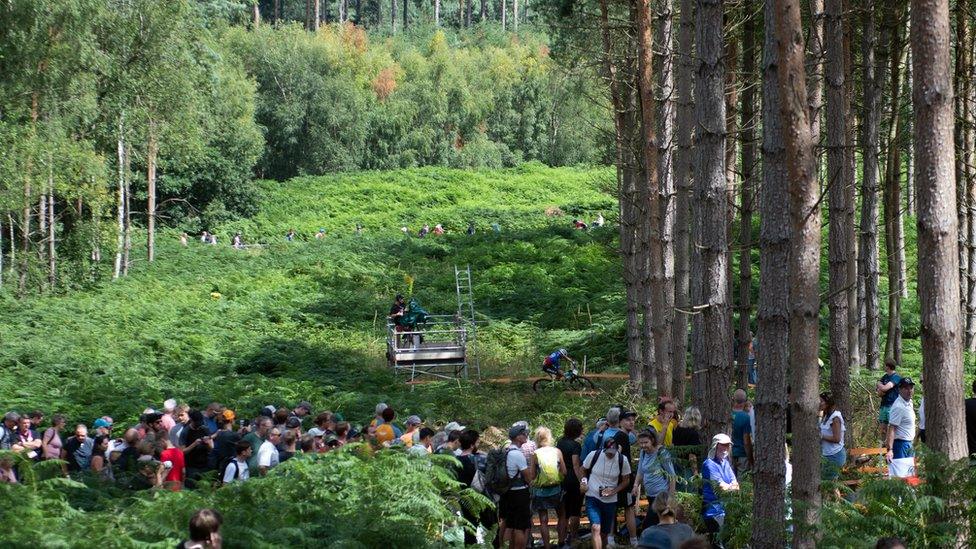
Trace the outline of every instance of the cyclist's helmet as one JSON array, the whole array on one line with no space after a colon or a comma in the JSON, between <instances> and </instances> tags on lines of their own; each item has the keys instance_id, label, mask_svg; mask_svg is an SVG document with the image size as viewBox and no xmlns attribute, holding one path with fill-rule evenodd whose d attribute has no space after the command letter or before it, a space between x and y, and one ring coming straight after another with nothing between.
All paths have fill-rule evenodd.
<instances>
[{"instance_id":1,"label":"cyclist's helmet","mask_svg":"<svg viewBox=\"0 0 976 549\"><path fill-rule=\"evenodd\" d=\"M568 357L568 353L566 349L564 348L560 348L559 351L560 355L565 356L563 357Z\"/></svg>"}]
</instances>

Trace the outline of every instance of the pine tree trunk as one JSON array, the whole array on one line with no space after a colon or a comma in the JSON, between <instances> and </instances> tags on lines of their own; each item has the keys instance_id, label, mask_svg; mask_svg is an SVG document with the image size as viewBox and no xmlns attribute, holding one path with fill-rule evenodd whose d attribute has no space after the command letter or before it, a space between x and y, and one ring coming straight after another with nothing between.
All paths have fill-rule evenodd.
<instances>
[{"instance_id":1,"label":"pine tree trunk","mask_svg":"<svg viewBox=\"0 0 976 549\"><path fill-rule=\"evenodd\" d=\"M124 170L125 224L125 238L123 254L123 266L122 275L127 276L131 264L130 255L132 247L131 197L130 162L131 160L129 152L128 145L126 145L124 156L125 163Z\"/></svg>"},{"instance_id":2,"label":"pine tree trunk","mask_svg":"<svg viewBox=\"0 0 976 549\"><path fill-rule=\"evenodd\" d=\"M440 0L434 0L434 20L435 26L440 26L440 9L441 5ZM403 27L406 28L406 25Z\"/></svg>"},{"instance_id":3,"label":"pine tree trunk","mask_svg":"<svg viewBox=\"0 0 976 549\"><path fill-rule=\"evenodd\" d=\"M122 270L122 263L125 240L125 179L124 172L126 164L125 159L124 124L124 114L119 117L118 125L117 148L118 177L117 200L117 221L118 227L116 253L113 274L113 279L119 278Z\"/></svg>"},{"instance_id":4,"label":"pine tree trunk","mask_svg":"<svg viewBox=\"0 0 976 549\"><path fill-rule=\"evenodd\" d=\"M694 0L680 0L676 82L677 111L676 120L675 182L677 193L675 203L675 288L674 292L675 310L672 327L673 351L673 375L672 390L679 403L684 403L686 386L689 308L690 213L689 206L692 190L693 155L692 146L694 106L693 88Z\"/></svg>"},{"instance_id":5,"label":"pine tree trunk","mask_svg":"<svg viewBox=\"0 0 976 549\"><path fill-rule=\"evenodd\" d=\"M21 241L22 253L18 284L18 292L21 296L26 292L27 278L28 278L31 226L31 207L32 199L31 176L28 169L24 176L23 198L24 198L21 222L21 231L22 239Z\"/></svg>"},{"instance_id":6,"label":"pine tree trunk","mask_svg":"<svg viewBox=\"0 0 976 549\"><path fill-rule=\"evenodd\" d=\"M16 251L15 226L12 214L8 212L7 216L8 220L10 259L9 263L10 275L12 278L17 267Z\"/></svg>"},{"instance_id":7,"label":"pine tree trunk","mask_svg":"<svg viewBox=\"0 0 976 549\"><path fill-rule=\"evenodd\" d=\"M155 237L156 193L156 166L158 151L158 144L155 132L155 123L150 120L146 159L147 163L147 258L150 263L155 260Z\"/></svg>"},{"instance_id":8,"label":"pine tree trunk","mask_svg":"<svg viewBox=\"0 0 976 549\"><path fill-rule=\"evenodd\" d=\"M657 81L655 102L657 127L657 161L660 192L660 212L661 264L663 291L661 308L654 317L655 323L655 345L659 334L662 342L656 349L656 357L658 365L658 393L680 398L684 395L676 394L673 382L675 375L675 364L684 364L675 360L673 334L675 295L675 262L674 239L676 206L675 199L674 158L675 90L673 71L674 59L673 38L673 9L672 0L663 0L656 3L655 11L654 40L655 62Z\"/></svg>"},{"instance_id":9,"label":"pine tree trunk","mask_svg":"<svg viewBox=\"0 0 976 549\"><path fill-rule=\"evenodd\" d=\"M501 8L500 19L503 33L506 29L506 17L507 11L506 0L501 0Z\"/></svg>"},{"instance_id":10,"label":"pine tree trunk","mask_svg":"<svg viewBox=\"0 0 976 549\"><path fill-rule=\"evenodd\" d=\"M786 547L785 504L785 457L787 398L787 369L789 361L789 286L788 269L790 249L790 207L781 114L776 41L773 2L766 1L764 8L764 46L762 66L762 152L763 180L760 189L760 287L757 314L757 333L759 348L757 359L760 381L756 387L756 436L754 491L764 495L753 500L754 524L761 525L752 529L752 546L761 549Z\"/></svg>"},{"instance_id":11,"label":"pine tree trunk","mask_svg":"<svg viewBox=\"0 0 976 549\"><path fill-rule=\"evenodd\" d=\"M726 241L728 245L728 256L726 260L726 277L730 307L734 307L733 243L734 239L733 230L735 219L736 187L737 176L738 120L739 87L738 76L738 54L739 50L738 35L732 25L737 10L732 6L724 16L726 29L725 34L725 105L726 133L725 156L725 170L727 197L726 224ZM733 370L733 381L737 378L746 376L746 365L739 363Z\"/></svg>"},{"instance_id":12,"label":"pine tree trunk","mask_svg":"<svg viewBox=\"0 0 976 549\"><path fill-rule=\"evenodd\" d=\"M728 276L727 205L728 200L725 159L726 138L725 131L725 72L723 43L723 0L697 0L696 24L696 41L698 45L695 114L694 120L697 128L695 178L696 195L693 204L693 231L698 230L694 238L702 243L695 253L700 256L703 276L693 281L701 287L701 300L695 304L702 307L699 321L694 324L701 330L701 345L695 345L694 369L703 372L703 383L706 400L703 407L704 429L709 435L727 431L730 423L731 350L731 330Z\"/></svg>"},{"instance_id":13,"label":"pine tree trunk","mask_svg":"<svg viewBox=\"0 0 976 549\"><path fill-rule=\"evenodd\" d=\"M802 549L816 546L815 530L819 521L820 443L817 421L819 384L818 362L820 297L819 290L821 227L816 149L818 136L813 118L817 115L805 84L806 78L803 32L799 4L789 0L777 0L775 9L779 62L779 84L782 101L783 133L786 143L786 160L790 184L790 212L792 235L792 248L789 261L791 287L789 295L790 319L790 364L792 372L792 421L794 452L792 491L796 510L794 546Z\"/></svg>"},{"instance_id":14,"label":"pine tree trunk","mask_svg":"<svg viewBox=\"0 0 976 549\"><path fill-rule=\"evenodd\" d=\"M397 0L391 0L391 29L393 33L396 33L397 17Z\"/></svg>"},{"instance_id":15,"label":"pine tree trunk","mask_svg":"<svg viewBox=\"0 0 976 549\"><path fill-rule=\"evenodd\" d=\"M512 22L513 26L513 30L516 34L518 32L519 16L519 9L518 0L512 0L513 12Z\"/></svg>"},{"instance_id":16,"label":"pine tree trunk","mask_svg":"<svg viewBox=\"0 0 976 549\"><path fill-rule=\"evenodd\" d=\"M913 102L916 119L914 145L918 198L918 264L926 267L918 269L918 291L920 304L922 353L926 401L926 442L932 449L945 455L951 460L962 459L967 453L963 411L963 373L961 327L959 311L958 254L954 248L957 224L952 167L954 163L952 89L950 78L950 37L948 0L911 0L911 43L914 73Z\"/></svg>"},{"instance_id":17,"label":"pine tree trunk","mask_svg":"<svg viewBox=\"0 0 976 549\"><path fill-rule=\"evenodd\" d=\"M965 190L963 203L959 207L960 211L965 211L965 223L960 225L961 238L965 238L965 249L967 254L968 264L964 269L961 265L960 270L965 271L966 276L961 283L961 293L965 291L965 310L966 348L971 352L976 352L976 266L976 202L976 157L976 87L972 82L974 68L976 40L972 38L972 27L970 24L963 78L964 107L963 112L963 158L962 185ZM967 16L970 5L967 0L966 4ZM961 53L962 44L957 51Z\"/></svg>"},{"instance_id":18,"label":"pine tree trunk","mask_svg":"<svg viewBox=\"0 0 976 549\"><path fill-rule=\"evenodd\" d=\"M976 321L970 307L970 290L974 289L968 269L973 247L970 235L971 205L969 200L970 188L970 167L967 163L967 156L972 145L970 141L972 134L971 123L973 119L972 104L970 100L972 84L972 27L969 14L970 6L969 0L957 0L955 8L956 28L956 50L954 76L955 124L954 136L955 152L955 171L957 206L960 290L962 316L966 328L965 347L972 352L976 341Z\"/></svg>"},{"instance_id":19,"label":"pine tree trunk","mask_svg":"<svg viewBox=\"0 0 976 549\"><path fill-rule=\"evenodd\" d=\"M486 22L488 15L488 0L481 0L480 9L480 22Z\"/></svg>"},{"instance_id":20,"label":"pine tree trunk","mask_svg":"<svg viewBox=\"0 0 976 549\"><path fill-rule=\"evenodd\" d=\"M904 48L902 19L894 20L891 35L889 76L892 96L889 133L887 143L884 192L885 237L888 279L888 325L885 350L885 360L900 364L902 359L901 288L902 283L900 277L902 270L899 259L901 255L898 245L902 240L899 233L901 228L900 185L901 164L898 144L902 138L901 93L901 70ZM903 15L900 9L898 15Z\"/></svg>"},{"instance_id":21,"label":"pine tree trunk","mask_svg":"<svg viewBox=\"0 0 976 549\"><path fill-rule=\"evenodd\" d=\"M855 129L857 114L852 107L856 85L854 75L854 58L852 50L852 43L854 35L854 20L849 0L842 0L843 13L848 15L843 20L843 52L845 88L844 105L846 146L844 152L844 170L845 190L848 207L847 211L846 236L849 248L847 267L847 278L848 320L847 331L849 351L848 364L849 371L852 376L857 376L860 371L860 366L863 362L859 341L858 274L857 256L858 238L857 227L856 134Z\"/></svg>"},{"instance_id":22,"label":"pine tree trunk","mask_svg":"<svg viewBox=\"0 0 976 549\"><path fill-rule=\"evenodd\" d=\"M878 194L878 170L880 114L880 94L884 77L885 56L878 55L877 75L874 55L876 46L874 5L876 0L866 0L863 16L862 34L863 72L864 103L862 119L862 199L860 225L861 234L859 250L859 275L863 294L864 343L865 365L870 370L877 370L879 366L880 333L878 288L879 274L878 240L877 231L879 217Z\"/></svg>"},{"instance_id":23,"label":"pine tree trunk","mask_svg":"<svg viewBox=\"0 0 976 549\"><path fill-rule=\"evenodd\" d=\"M645 342L654 349L654 372L656 376L656 386L659 396L670 396L672 373L666 359L670 352L670 335L663 320L664 302L664 274L662 266L663 250L661 239L661 211L659 171L659 154L655 116L656 103L654 95L655 83L653 71L654 43L651 30L651 12L648 0L637 0L637 21L639 86L643 137L641 141L645 171L644 186L646 199L643 203L641 223L647 227L647 255L648 279L649 309L645 309L645 322L651 321L652 328L652 341ZM645 385L650 385L650 380L645 369Z\"/></svg>"},{"instance_id":24,"label":"pine tree trunk","mask_svg":"<svg viewBox=\"0 0 976 549\"><path fill-rule=\"evenodd\" d=\"M808 52L807 63L811 68L808 73L807 88L807 101L810 114L809 121L813 134L819 141L821 134L821 120L823 105L823 99L824 39L824 0L810 0L809 5L811 24L807 47ZM818 158L816 169L819 180L820 161Z\"/></svg>"},{"instance_id":25,"label":"pine tree trunk","mask_svg":"<svg viewBox=\"0 0 976 549\"><path fill-rule=\"evenodd\" d=\"M57 266L56 243L55 207L54 190L53 180L49 187L48 202L48 206L47 210L49 218L47 226L48 230L48 251L49 273L49 284L52 291L54 290L57 280Z\"/></svg>"},{"instance_id":26,"label":"pine tree trunk","mask_svg":"<svg viewBox=\"0 0 976 549\"><path fill-rule=\"evenodd\" d=\"M281 8L280 4L280 0L274 0L273 5L273 21L275 25L278 25L280 21L280 15L281 13L280 8Z\"/></svg>"},{"instance_id":27,"label":"pine tree trunk","mask_svg":"<svg viewBox=\"0 0 976 549\"><path fill-rule=\"evenodd\" d=\"M319 30L321 21L321 5L320 0L314 0L313 15L313 32L317 32ZM345 21L345 19L342 20Z\"/></svg>"},{"instance_id":28,"label":"pine tree trunk","mask_svg":"<svg viewBox=\"0 0 976 549\"><path fill-rule=\"evenodd\" d=\"M641 295L638 273L634 272L635 235L634 224L634 212L636 189L634 161L628 137L633 133L632 116L627 116L627 108L613 56L607 0L600 0L600 19L605 75L610 91L611 103L614 113L615 143L617 158L617 173L620 209L620 241L626 296L626 330L628 365L631 383L638 391L642 386L642 375L640 330L638 310Z\"/></svg>"},{"instance_id":29,"label":"pine tree trunk","mask_svg":"<svg viewBox=\"0 0 976 549\"><path fill-rule=\"evenodd\" d=\"M849 237L851 233L849 211L853 206L849 200L848 191L853 185L853 181L848 181L847 158L847 83L845 79L845 64L842 45L844 40L843 9L842 0L826 0L825 21L825 42L831 46L826 49L826 69L827 179L829 214L828 248L829 276L828 308L829 312L830 390L844 417L850 417L847 399L849 392L850 341L849 336L850 313L849 306L849 262L852 258Z\"/></svg>"},{"instance_id":30,"label":"pine tree trunk","mask_svg":"<svg viewBox=\"0 0 976 549\"><path fill-rule=\"evenodd\" d=\"M260 25L261 19L260 8L259 3L255 1L253 5L253 25L256 29Z\"/></svg>"},{"instance_id":31,"label":"pine tree trunk","mask_svg":"<svg viewBox=\"0 0 976 549\"><path fill-rule=\"evenodd\" d=\"M753 177L756 160L755 128L758 122L755 115L756 57L756 29L754 8L750 0L743 2L743 11L746 18L743 25L743 47L742 76L743 82L741 131L742 171L740 227L739 232L739 333L737 361L739 365L737 381L737 387L747 388L749 383L748 374L749 347L752 341L751 322L752 306L751 302L752 270L751 256L752 246L752 219L754 184Z\"/></svg>"}]
</instances>

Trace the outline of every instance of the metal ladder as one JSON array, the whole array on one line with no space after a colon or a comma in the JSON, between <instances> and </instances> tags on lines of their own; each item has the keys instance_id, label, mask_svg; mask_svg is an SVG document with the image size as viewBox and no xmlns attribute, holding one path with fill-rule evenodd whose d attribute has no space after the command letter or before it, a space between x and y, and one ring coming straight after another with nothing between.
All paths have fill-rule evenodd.
<instances>
[{"instance_id":1,"label":"metal ladder","mask_svg":"<svg viewBox=\"0 0 976 549\"><path fill-rule=\"evenodd\" d=\"M461 269L455 264L455 274L458 310L458 316L469 324L468 330L469 334L468 339L470 350L468 354L473 360L469 361L474 367L476 376L480 380L481 376L480 369L480 364L476 348L477 342L477 326L476 322L470 264L466 265L465 269ZM467 377L467 371L465 371L465 377Z\"/></svg>"}]
</instances>

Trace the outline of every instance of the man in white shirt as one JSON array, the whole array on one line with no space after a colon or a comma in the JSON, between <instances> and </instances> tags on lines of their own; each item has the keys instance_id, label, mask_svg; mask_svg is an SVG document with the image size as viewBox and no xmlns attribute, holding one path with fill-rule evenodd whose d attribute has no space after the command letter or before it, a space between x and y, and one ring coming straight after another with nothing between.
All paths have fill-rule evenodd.
<instances>
[{"instance_id":1,"label":"man in white shirt","mask_svg":"<svg viewBox=\"0 0 976 549\"><path fill-rule=\"evenodd\" d=\"M592 528L592 542L594 549L606 547L612 533L617 508L618 494L627 490L631 472L629 456L622 455L614 438L610 438L603 442L603 448L595 450L585 457L582 466L587 475L581 478L581 491L585 490L586 510Z\"/></svg>"},{"instance_id":2,"label":"man in white shirt","mask_svg":"<svg viewBox=\"0 0 976 549\"><path fill-rule=\"evenodd\" d=\"M899 396L892 405L889 416L886 444L888 451L885 458L889 461L894 459L909 458L914 457L912 442L915 437L915 414L912 403L912 397L914 389L914 382L908 377L901 379L898 385Z\"/></svg>"},{"instance_id":3,"label":"man in white shirt","mask_svg":"<svg viewBox=\"0 0 976 549\"><path fill-rule=\"evenodd\" d=\"M521 449L528 439L529 431L523 422L518 422L511 427L509 433L511 443L507 448L506 464L508 476L512 481L508 490L502 495L498 505L500 518L499 530L501 534L501 544L511 535L510 548L522 548L526 544L528 533L532 526L532 514L530 504L531 499L529 487L535 476L535 471L530 469L527 461Z\"/></svg>"},{"instance_id":4,"label":"man in white shirt","mask_svg":"<svg viewBox=\"0 0 976 549\"><path fill-rule=\"evenodd\" d=\"M252 453L252 449L249 442L245 441L238 441L235 446L235 455L234 459L230 461L224 470L222 480L223 484L228 484L235 481L246 481L249 477L249 469L247 463L248 459Z\"/></svg>"},{"instance_id":5,"label":"man in white shirt","mask_svg":"<svg viewBox=\"0 0 976 549\"><path fill-rule=\"evenodd\" d=\"M281 434L278 428L271 429L267 438L259 447L257 463L260 476L265 476L270 468L277 466L279 463L279 455L277 445L281 438Z\"/></svg>"}]
</instances>

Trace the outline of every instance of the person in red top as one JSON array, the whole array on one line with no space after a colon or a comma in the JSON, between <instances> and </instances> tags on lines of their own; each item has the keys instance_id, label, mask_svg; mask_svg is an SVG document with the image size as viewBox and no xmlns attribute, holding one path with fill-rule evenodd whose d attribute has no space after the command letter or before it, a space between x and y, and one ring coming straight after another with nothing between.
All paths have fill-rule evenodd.
<instances>
[{"instance_id":1,"label":"person in red top","mask_svg":"<svg viewBox=\"0 0 976 549\"><path fill-rule=\"evenodd\" d=\"M173 445L168 436L164 436L160 438L166 449L161 452L160 459L168 468L164 481L166 487L174 491L181 491L185 478L185 463L183 451Z\"/></svg>"}]
</instances>

